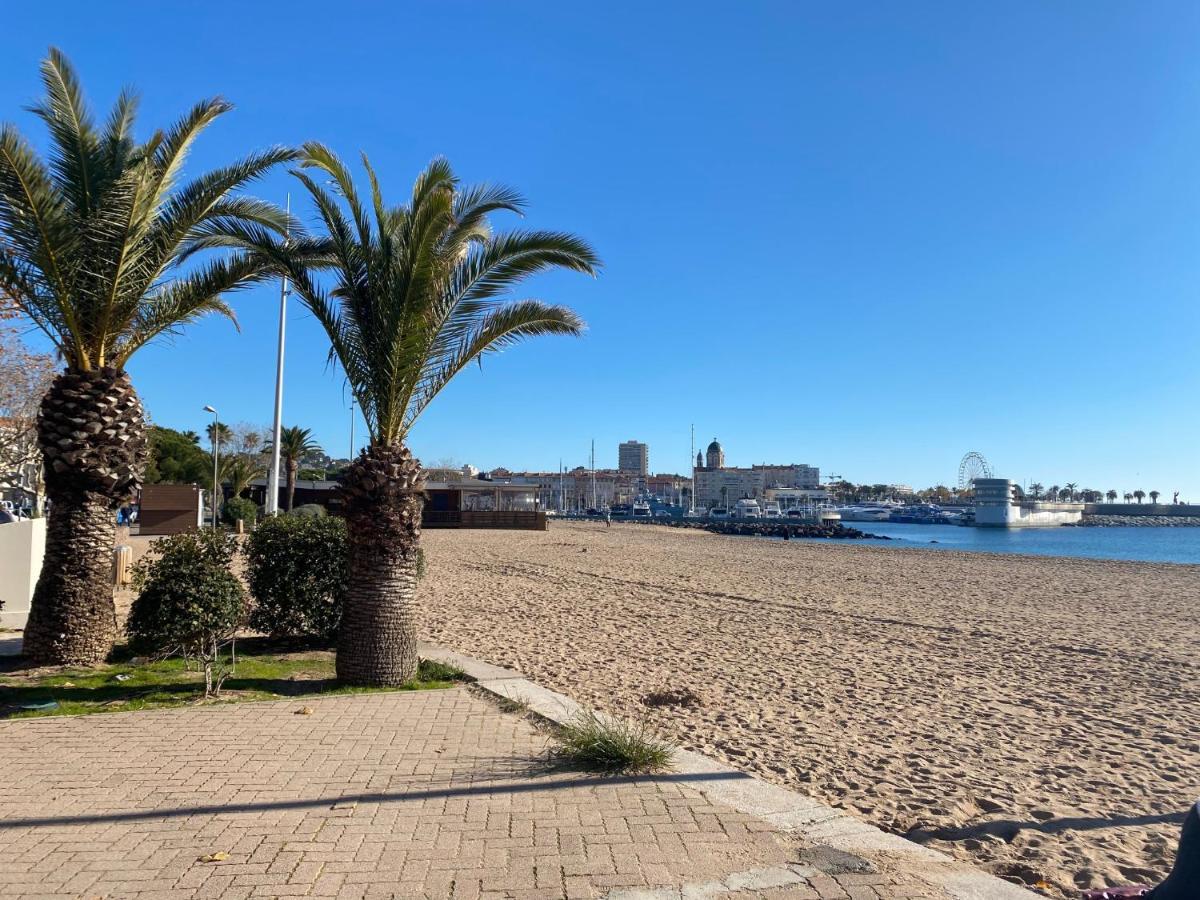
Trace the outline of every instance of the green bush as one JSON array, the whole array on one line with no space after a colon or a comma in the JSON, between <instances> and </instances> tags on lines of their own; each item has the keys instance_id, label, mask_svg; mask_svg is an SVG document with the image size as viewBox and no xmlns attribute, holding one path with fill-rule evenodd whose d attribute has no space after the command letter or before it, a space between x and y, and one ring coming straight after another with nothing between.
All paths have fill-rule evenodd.
<instances>
[{"instance_id":1,"label":"green bush","mask_svg":"<svg viewBox=\"0 0 1200 900\"><path fill-rule=\"evenodd\" d=\"M258 507L253 501L240 497L233 497L225 500L221 513L223 521L230 526L234 526L239 519L243 520L245 526L249 528L254 526L258 512Z\"/></svg>"},{"instance_id":2,"label":"green bush","mask_svg":"<svg viewBox=\"0 0 1200 900\"><path fill-rule=\"evenodd\" d=\"M288 516L303 518L323 518L327 516L327 512L324 507L319 504L304 504L288 512Z\"/></svg>"},{"instance_id":3,"label":"green bush","mask_svg":"<svg viewBox=\"0 0 1200 900\"><path fill-rule=\"evenodd\" d=\"M134 587L139 592L128 617L127 632L131 645L140 652L162 656L178 654L203 661L207 694L219 692L224 673L219 673L213 690L213 666L219 667L221 646L231 640L245 619L247 608L246 592L231 570L237 539L221 532L201 529L158 539L134 571Z\"/></svg>"},{"instance_id":4,"label":"green bush","mask_svg":"<svg viewBox=\"0 0 1200 900\"><path fill-rule=\"evenodd\" d=\"M264 519L246 542L247 578L255 604L250 616L251 628L274 637L313 637L332 641L339 625L347 579L347 542L345 521L335 517L311 517L292 515Z\"/></svg>"}]
</instances>

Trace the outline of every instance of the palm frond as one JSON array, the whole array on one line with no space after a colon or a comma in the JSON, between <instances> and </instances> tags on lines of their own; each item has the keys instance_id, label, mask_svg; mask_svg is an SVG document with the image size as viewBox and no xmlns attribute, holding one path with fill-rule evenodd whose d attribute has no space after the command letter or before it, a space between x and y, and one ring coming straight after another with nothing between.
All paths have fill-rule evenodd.
<instances>
[{"instance_id":1,"label":"palm frond","mask_svg":"<svg viewBox=\"0 0 1200 900\"><path fill-rule=\"evenodd\" d=\"M88 215L98 197L93 181L97 168L102 165L99 140L76 73L63 53L52 47L40 68L46 94L43 100L29 109L46 122L51 138L51 167L58 187L80 216Z\"/></svg>"},{"instance_id":2,"label":"palm frond","mask_svg":"<svg viewBox=\"0 0 1200 900\"><path fill-rule=\"evenodd\" d=\"M138 144L133 133L138 103L135 92L122 90L101 131L95 128L74 69L60 52L52 49L41 70L46 94L33 111L46 124L51 137L47 159L42 160L12 126L0 128L0 242L6 247L0 274L25 314L55 342L69 367L84 370L111 363L123 365L133 351L158 334L173 332L205 311L228 312L221 294L258 280L267 263L245 247L248 235L261 242L289 229L289 218L275 207L239 194L246 186L273 167L296 158L295 150L272 148L203 174L181 187L176 185L188 154L203 130L232 107L220 97L200 102L171 127ZM183 264L203 250L225 258L191 273Z\"/></svg>"},{"instance_id":3,"label":"palm frond","mask_svg":"<svg viewBox=\"0 0 1200 900\"><path fill-rule=\"evenodd\" d=\"M498 352L517 343L534 337L554 335L580 336L586 326L574 311L562 306L546 304L536 300L528 299L505 304L476 319L471 328L454 349L439 356L431 356L426 362L419 387L406 411L404 431L409 430L431 402L450 381L472 362L480 361L485 354Z\"/></svg>"},{"instance_id":4,"label":"palm frond","mask_svg":"<svg viewBox=\"0 0 1200 900\"><path fill-rule=\"evenodd\" d=\"M490 185L462 188L446 160L434 160L417 179L406 205L388 206L371 163L364 156L374 221L369 224L348 170L328 148L310 145L305 148L304 168L325 171L337 186L338 198L304 171L296 173L314 202L327 234L296 246L266 245L260 251L277 268L290 274L297 294L330 336L331 356L339 360L376 444L398 444L436 395L469 363L517 342L540 335L581 333L584 323L569 309L532 300L505 302L508 291L528 277L555 267L594 274L600 263L589 244L570 234L540 231L493 234L488 218L493 212L522 210L524 201L510 189ZM312 277L317 270L332 272L333 280L328 287Z\"/></svg>"},{"instance_id":5,"label":"palm frond","mask_svg":"<svg viewBox=\"0 0 1200 900\"><path fill-rule=\"evenodd\" d=\"M122 90L111 112L101 138L101 144L105 154L105 168L107 174L121 171L129 161L129 157L135 146L132 131L140 101L138 94L127 88ZM102 191L108 187L106 182L97 187Z\"/></svg>"},{"instance_id":6,"label":"palm frond","mask_svg":"<svg viewBox=\"0 0 1200 900\"><path fill-rule=\"evenodd\" d=\"M54 186L50 173L25 140L11 126L0 126L0 232L9 246L12 259L43 287L35 293L13 295L18 305L28 315L54 325L54 343L69 361L72 356L71 349L82 337L78 319L69 301L77 263L78 230L63 198Z\"/></svg>"},{"instance_id":7,"label":"palm frond","mask_svg":"<svg viewBox=\"0 0 1200 900\"><path fill-rule=\"evenodd\" d=\"M163 334L175 334L188 324L208 314L221 314L237 326L237 317L224 299L228 295L265 280L274 274L274 269L252 254L242 254L229 258L212 261L185 276L175 280L160 291L142 299L136 313L112 354L112 364L122 366L136 350Z\"/></svg>"}]
</instances>

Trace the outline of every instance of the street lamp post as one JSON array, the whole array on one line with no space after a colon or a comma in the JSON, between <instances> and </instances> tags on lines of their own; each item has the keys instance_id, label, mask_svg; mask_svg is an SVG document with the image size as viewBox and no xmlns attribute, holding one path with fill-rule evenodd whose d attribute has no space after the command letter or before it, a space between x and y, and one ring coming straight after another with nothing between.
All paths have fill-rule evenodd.
<instances>
[{"instance_id":1,"label":"street lamp post","mask_svg":"<svg viewBox=\"0 0 1200 900\"><path fill-rule=\"evenodd\" d=\"M202 410L213 413L213 432L212 436L213 454L213 472L212 493L210 499L212 517L211 526L214 531L217 527L217 493L219 489L219 470L218 466L219 448L219 421L217 411L210 405L206 405Z\"/></svg>"},{"instance_id":2,"label":"street lamp post","mask_svg":"<svg viewBox=\"0 0 1200 900\"><path fill-rule=\"evenodd\" d=\"M282 412L287 299L289 292L288 278L284 275L281 281L278 334L276 383L275 387L272 450L272 457L268 480L268 494L266 500L266 511L268 515L277 515L279 506L278 501L280 476ZM287 213L290 218L290 192L287 199ZM288 238L289 232L285 232L285 245Z\"/></svg>"}]
</instances>

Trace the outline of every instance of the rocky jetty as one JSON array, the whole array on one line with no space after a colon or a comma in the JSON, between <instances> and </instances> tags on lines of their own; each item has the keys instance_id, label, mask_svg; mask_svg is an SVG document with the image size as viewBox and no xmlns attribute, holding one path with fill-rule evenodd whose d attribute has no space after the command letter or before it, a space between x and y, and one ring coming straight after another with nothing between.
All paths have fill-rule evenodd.
<instances>
[{"instance_id":1,"label":"rocky jetty","mask_svg":"<svg viewBox=\"0 0 1200 900\"><path fill-rule=\"evenodd\" d=\"M775 537L786 540L794 538L871 539L887 540L888 538L836 524L812 524L777 522L702 520L676 519L658 523L675 527L699 529L722 535Z\"/></svg>"},{"instance_id":2,"label":"rocky jetty","mask_svg":"<svg viewBox=\"0 0 1200 900\"><path fill-rule=\"evenodd\" d=\"M1101 527L1124 526L1159 527L1195 527L1200 526L1200 516L1164 516L1149 515L1143 516L1121 515L1085 515L1075 527Z\"/></svg>"}]
</instances>

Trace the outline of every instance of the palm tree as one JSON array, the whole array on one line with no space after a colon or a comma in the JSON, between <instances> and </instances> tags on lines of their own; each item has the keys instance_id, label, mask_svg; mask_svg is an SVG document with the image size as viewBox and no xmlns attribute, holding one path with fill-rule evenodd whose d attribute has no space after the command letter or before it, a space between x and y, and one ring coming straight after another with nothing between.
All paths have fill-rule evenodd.
<instances>
[{"instance_id":1,"label":"palm tree","mask_svg":"<svg viewBox=\"0 0 1200 900\"><path fill-rule=\"evenodd\" d=\"M52 48L40 69L46 97L31 110L47 125L50 137L46 159L11 125L0 126L0 294L11 295L22 312L53 342L65 367L41 402L38 432L46 467L46 491L52 502L45 557L24 635L24 652L39 664L96 664L108 655L116 633L110 571L116 508L139 489L148 451L142 404L124 367L136 351L160 335L169 334L210 312L233 316L222 295L270 275L263 259L241 251L180 267L197 252L231 247L227 233L267 235L286 228L286 215L271 204L232 194L295 152L276 148L202 175L181 187L178 182L185 159L201 131L232 107L222 99L202 100L174 125L139 144L132 134L138 102L135 94L123 91L102 127L94 123L74 70L61 52Z\"/></svg>"},{"instance_id":2,"label":"palm tree","mask_svg":"<svg viewBox=\"0 0 1200 900\"><path fill-rule=\"evenodd\" d=\"M1124 501L1128 504L1133 498L1133 494L1129 492L1125 492L1123 497Z\"/></svg>"},{"instance_id":3,"label":"palm tree","mask_svg":"<svg viewBox=\"0 0 1200 900\"><path fill-rule=\"evenodd\" d=\"M1029 485L1029 492L1033 500L1039 500L1045 487L1040 483L1036 482Z\"/></svg>"},{"instance_id":4,"label":"palm tree","mask_svg":"<svg viewBox=\"0 0 1200 900\"><path fill-rule=\"evenodd\" d=\"M1149 496L1153 504L1157 504L1160 492L1156 490L1149 491Z\"/></svg>"},{"instance_id":5,"label":"palm tree","mask_svg":"<svg viewBox=\"0 0 1200 900\"><path fill-rule=\"evenodd\" d=\"M435 159L417 179L407 205L386 206L374 171L363 157L370 184L369 206L364 206L347 167L326 146L306 144L304 166L319 170L319 178L296 172L313 199L325 229L325 237L259 246L293 279L296 293L325 329L331 342L330 357L338 359L366 421L370 443L342 475L340 492L349 534L349 575L337 647L336 668L339 679L353 684L396 685L411 679L418 668L415 595L424 477L404 441L417 419L454 376L485 355L537 335L580 335L584 323L569 309L530 299L512 300L506 296L516 284L541 271L560 267L594 275L599 261L588 244L571 234L541 231L491 232L488 216L495 211L519 211L524 204L516 192L497 186L462 187L446 161ZM332 270L334 284L328 290L313 277L321 269ZM321 183L332 178L336 195Z\"/></svg>"},{"instance_id":6,"label":"palm tree","mask_svg":"<svg viewBox=\"0 0 1200 900\"><path fill-rule=\"evenodd\" d=\"M295 488L300 460L309 453L321 452L321 447L312 438L312 430L296 427L280 428L280 456L286 461L286 483L287 487L286 502L286 510L291 511L293 507ZM272 453L272 445L268 444L263 448L263 453Z\"/></svg>"},{"instance_id":7,"label":"palm tree","mask_svg":"<svg viewBox=\"0 0 1200 900\"><path fill-rule=\"evenodd\" d=\"M224 457L218 461L221 481L230 483L232 497L238 497L247 490L254 480L263 476L266 470L265 463L261 459L248 455L241 454L234 456Z\"/></svg>"},{"instance_id":8,"label":"palm tree","mask_svg":"<svg viewBox=\"0 0 1200 900\"><path fill-rule=\"evenodd\" d=\"M1068 483L1063 487L1067 492L1067 499L1073 501L1076 497L1076 493L1077 483Z\"/></svg>"},{"instance_id":9,"label":"palm tree","mask_svg":"<svg viewBox=\"0 0 1200 900\"><path fill-rule=\"evenodd\" d=\"M1046 495L1049 500L1053 501L1057 499L1059 494L1060 489L1058 485L1052 485L1046 490Z\"/></svg>"},{"instance_id":10,"label":"palm tree","mask_svg":"<svg viewBox=\"0 0 1200 900\"><path fill-rule=\"evenodd\" d=\"M1133 496L1136 500L1140 505L1145 496L1145 492L1139 489L1133 492Z\"/></svg>"},{"instance_id":11,"label":"palm tree","mask_svg":"<svg viewBox=\"0 0 1200 900\"><path fill-rule=\"evenodd\" d=\"M233 438L233 433L231 428L225 423L209 423L206 428L206 434L211 447L214 442L214 433L219 437L219 443L221 448L226 448L230 446Z\"/></svg>"},{"instance_id":12,"label":"palm tree","mask_svg":"<svg viewBox=\"0 0 1200 900\"><path fill-rule=\"evenodd\" d=\"M1106 497L1110 503L1114 503L1118 498L1118 492L1114 489L1109 489L1106 493Z\"/></svg>"}]
</instances>

